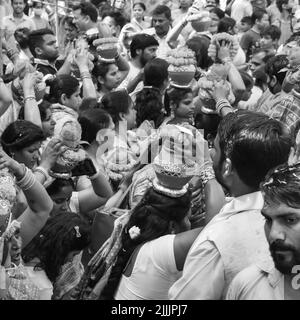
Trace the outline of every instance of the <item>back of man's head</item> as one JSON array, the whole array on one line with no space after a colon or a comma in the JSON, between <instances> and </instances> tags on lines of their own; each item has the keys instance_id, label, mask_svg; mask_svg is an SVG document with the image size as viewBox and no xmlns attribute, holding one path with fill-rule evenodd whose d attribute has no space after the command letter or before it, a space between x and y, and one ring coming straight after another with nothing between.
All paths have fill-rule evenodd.
<instances>
[{"instance_id":1,"label":"back of man's head","mask_svg":"<svg viewBox=\"0 0 300 320\"><path fill-rule=\"evenodd\" d=\"M147 63L144 69L144 85L146 86L150 86L155 87L161 89L166 81L167 81L169 76L168 71L168 63L164 60L159 58L155 58Z\"/></svg>"},{"instance_id":2,"label":"back of man's head","mask_svg":"<svg viewBox=\"0 0 300 320\"><path fill-rule=\"evenodd\" d=\"M263 180L270 169L284 163L288 160L290 150L292 145L292 141L289 130L282 123L267 116L261 113L246 111L240 111L229 114L223 118L218 129L219 142L221 151L221 162L228 158L231 162L234 169L242 182L250 188L258 189L260 184Z\"/></svg>"},{"instance_id":3,"label":"back of man's head","mask_svg":"<svg viewBox=\"0 0 300 320\"><path fill-rule=\"evenodd\" d=\"M44 42L44 36L47 35L54 35L53 31L49 29L41 29L33 31L29 34L29 36L28 43L30 51L35 58L37 56L36 53L35 49L42 46Z\"/></svg>"},{"instance_id":4,"label":"back of man's head","mask_svg":"<svg viewBox=\"0 0 300 320\"><path fill-rule=\"evenodd\" d=\"M265 72L271 79L274 75L281 86L285 78L287 72L287 68L289 64L289 61L286 55L277 55L268 60L265 66Z\"/></svg>"},{"instance_id":5,"label":"back of man's head","mask_svg":"<svg viewBox=\"0 0 300 320\"><path fill-rule=\"evenodd\" d=\"M81 15L84 16L88 16L92 22L96 23L98 19L98 11L97 9L92 3L88 2L81 2L80 4L73 7L73 11L80 10L81 10Z\"/></svg>"},{"instance_id":6,"label":"back of man's head","mask_svg":"<svg viewBox=\"0 0 300 320\"><path fill-rule=\"evenodd\" d=\"M157 46L159 45L157 41L154 37L147 34L136 34L132 39L132 41L130 45L130 53L132 58L135 58L137 55L137 50L143 50L149 47L153 46Z\"/></svg>"}]
</instances>

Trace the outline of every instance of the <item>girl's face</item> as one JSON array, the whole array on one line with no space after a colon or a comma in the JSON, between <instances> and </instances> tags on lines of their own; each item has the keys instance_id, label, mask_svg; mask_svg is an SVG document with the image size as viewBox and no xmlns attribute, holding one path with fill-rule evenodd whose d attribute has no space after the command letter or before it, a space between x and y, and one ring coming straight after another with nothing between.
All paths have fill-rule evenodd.
<instances>
[{"instance_id":1,"label":"girl's face","mask_svg":"<svg viewBox=\"0 0 300 320\"><path fill-rule=\"evenodd\" d=\"M193 120L195 107L193 101L193 97L192 93L189 93L184 96L184 97L180 102L178 106L174 111L175 115L176 118L191 119Z\"/></svg>"},{"instance_id":2,"label":"girl's face","mask_svg":"<svg viewBox=\"0 0 300 320\"><path fill-rule=\"evenodd\" d=\"M53 210L58 211L71 211L69 205L70 200L72 195L73 189L71 185L69 186L65 186L59 189L58 193L57 193L51 196L54 206Z\"/></svg>"},{"instance_id":3,"label":"girl's face","mask_svg":"<svg viewBox=\"0 0 300 320\"><path fill-rule=\"evenodd\" d=\"M111 64L107 73L104 78L100 77L99 82L100 80L101 85L103 85L106 89L110 91L117 88L120 85L121 81L121 75L118 68L115 64Z\"/></svg>"},{"instance_id":4,"label":"girl's face","mask_svg":"<svg viewBox=\"0 0 300 320\"><path fill-rule=\"evenodd\" d=\"M48 137L52 137L53 135L56 122L54 120L52 116L52 113L50 109L47 109L46 113L46 117L45 118L42 122L42 127L44 132L47 138Z\"/></svg>"},{"instance_id":5,"label":"girl's face","mask_svg":"<svg viewBox=\"0 0 300 320\"><path fill-rule=\"evenodd\" d=\"M65 95L64 94L63 104L68 107L72 109L77 111L81 105L82 99L80 95L80 88L78 85L78 87L74 93L69 98Z\"/></svg>"},{"instance_id":6,"label":"girl's face","mask_svg":"<svg viewBox=\"0 0 300 320\"><path fill-rule=\"evenodd\" d=\"M213 34L217 32L218 26L220 20L218 16L214 13L211 12L210 14L211 22L209 29L209 31Z\"/></svg>"},{"instance_id":7,"label":"girl's face","mask_svg":"<svg viewBox=\"0 0 300 320\"><path fill-rule=\"evenodd\" d=\"M138 4L134 6L133 11L133 17L138 20L142 20L144 17L144 11L142 7Z\"/></svg>"},{"instance_id":8,"label":"girl's face","mask_svg":"<svg viewBox=\"0 0 300 320\"><path fill-rule=\"evenodd\" d=\"M133 104L131 101L127 114L125 114L124 119L126 121L127 125L127 129L130 130L136 127L136 111L133 106Z\"/></svg>"},{"instance_id":9,"label":"girl's face","mask_svg":"<svg viewBox=\"0 0 300 320\"><path fill-rule=\"evenodd\" d=\"M20 163L22 163L26 165L29 169L33 169L38 163L40 157L39 150L41 146L41 141L34 143L28 147L26 147L18 151L15 151L14 154L13 158Z\"/></svg>"}]
</instances>

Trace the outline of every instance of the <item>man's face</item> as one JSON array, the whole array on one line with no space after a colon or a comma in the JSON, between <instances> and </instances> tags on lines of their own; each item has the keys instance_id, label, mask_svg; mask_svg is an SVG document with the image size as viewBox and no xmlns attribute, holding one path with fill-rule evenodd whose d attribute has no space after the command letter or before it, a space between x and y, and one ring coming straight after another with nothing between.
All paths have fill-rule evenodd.
<instances>
[{"instance_id":1,"label":"man's face","mask_svg":"<svg viewBox=\"0 0 300 320\"><path fill-rule=\"evenodd\" d=\"M265 62L263 60L265 56L265 54L264 52L260 52L258 53L253 55L253 56L250 62L250 69L253 75L254 75L256 71L257 71L265 65Z\"/></svg>"},{"instance_id":2,"label":"man's face","mask_svg":"<svg viewBox=\"0 0 300 320\"><path fill-rule=\"evenodd\" d=\"M111 32L114 37L118 37L120 32L120 28L117 27L119 26L117 26L115 21L113 17L107 16L101 21L105 24L110 28Z\"/></svg>"},{"instance_id":3,"label":"man's face","mask_svg":"<svg viewBox=\"0 0 300 320\"><path fill-rule=\"evenodd\" d=\"M69 41L73 41L77 36L77 29L71 26L67 23L65 23L64 27L66 38Z\"/></svg>"},{"instance_id":4,"label":"man's face","mask_svg":"<svg viewBox=\"0 0 300 320\"><path fill-rule=\"evenodd\" d=\"M245 22L240 22L239 26L239 30L240 32L244 32L248 31L251 27L251 25Z\"/></svg>"},{"instance_id":5,"label":"man's face","mask_svg":"<svg viewBox=\"0 0 300 320\"><path fill-rule=\"evenodd\" d=\"M164 36L168 33L170 26L170 22L163 13L159 15L154 15L152 19L153 26L155 29L157 35L160 36Z\"/></svg>"},{"instance_id":6,"label":"man's face","mask_svg":"<svg viewBox=\"0 0 300 320\"><path fill-rule=\"evenodd\" d=\"M216 7L216 1L214 0L207 0L206 3L206 7L204 7L208 10L212 9Z\"/></svg>"},{"instance_id":7,"label":"man's face","mask_svg":"<svg viewBox=\"0 0 300 320\"><path fill-rule=\"evenodd\" d=\"M290 207L285 204L279 204L265 201L265 204L261 214L266 218L265 227L265 233L270 247L270 251L276 268L284 274L290 274L295 265L300 265L300 209Z\"/></svg>"},{"instance_id":8,"label":"man's face","mask_svg":"<svg viewBox=\"0 0 300 320\"><path fill-rule=\"evenodd\" d=\"M40 53L39 54L40 57L47 60L52 61L56 60L59 55L58 47L56 38L54 35L48 34L50 35L45 35L43 36L44 42L42 46L40 47L39 48Z\"/></svg>"},{"instance_id":9,"label":"man's face","mask_svg":"<svg viewBox=\"0 0 300 320\"><path fill-rule=\"evenodd\" d=\"M25 6L24 0L13 0L12 5L14 13L19 14L23 13Z\"/></svg>"},{"instance_id":10,"label":"man's face","mask_svg":"<svg viewBox=\"0 0 300 320\"><path fill-rule=\"evenodd\" d=\"M264 14L261 20L257 20L257 25L260 31L262 31L266 29L269 25L269 19L268 14Z\"/></svg>"},{"instance_id":11,"label":"man's face","mask_svg":"<svg viewBox=\"0 0 300 320\"><path fill-rule=\"evenodd\" d=\"M73 11L74 19L73 17L73 22L77 27L79 31L86 31L87 29L87 17L86 17L81 14L81 9L78 9Z\"/></svg>"},{"instance_id":12,"label":"man's face","mask_svg":"<svg viewBox=\"0 0 300 320\"><path fill-rule=\"evenodd\" d=\"M158 46L151 46L146 48L142 51L141 58L141 63L144 67L146 64L146 63L156 58L156 54Z\"/></svg>"},{"instance_id":13,"label":"man's face","mask_svg":"<svg viewBox=\"0 0 300 320\"><path fill-rule=\"evenodd\" d=\"M264 35L260 41L260 44L261 48L265 50L273 48L273 41L270 35Z\"/></svg>"}]
</instances>

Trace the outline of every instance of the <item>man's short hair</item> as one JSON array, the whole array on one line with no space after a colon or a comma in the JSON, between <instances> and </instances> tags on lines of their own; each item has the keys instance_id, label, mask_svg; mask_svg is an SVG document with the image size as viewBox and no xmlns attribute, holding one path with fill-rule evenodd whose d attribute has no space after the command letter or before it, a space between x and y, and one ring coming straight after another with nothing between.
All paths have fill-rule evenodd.
<instances>
[{"instance_id":1,"label":"man's short hair","mask_svg":"<svg viewBox=\"0 0 300 320\"><path fill-rule=\"evenodd\" d=\"M54 35L53 31L49 29L41 29L33 31L29 34L29 36L28 42L29 48L33 56L36 57L36 55L35 48L40 47L43 45L44 41L44 36L47 35Z\"/></svg>"},{"instance_id":2,"label":"man's short hair","mask_svg":"<svg viewBox=\"0 0 300 320\"><path fill-rule=\"evenodd\" d=\"M281 164L287 162L292 144L290 132L284 124L264 114L245 110L241 110L234 113L231 113L224 117L220 123L218 130L219 141L221 152L221 162L228 158L231 160L233 167L244 184L252 188L258 189L260 184L264 179L269 170Z\"/></svg>"},{"instance_id":3,"label":"man's short hair","mask_svg":"<svg viewBox=\"0 0 300 320\"><path fill-rule=\"evenodd\" d=\"M268 13L265 10L261 9L256 9L252 14L251 18L253 26L255 24L256 20L262 20L263 16Z\"/></svg>"},{"instance_id":4,"label":"man's short hair","mask_svg":"<svg viewBox=\"0 0 300 320\"><path fill-rule=\"evenodd\" d=\"M279 40L281 36L281 30L276 26L272 25L268 27L262 32L261 36L263 37L266 36L270 36L272 40L272 41Z\"/></svg>"},{"instance_id":5,"label":"man's short hair","mask_svg":"<svg viewBox=\"0 0 300 320\"><path fill-rule=\"evenodd\" d=\"M152 36L147 34L136 34L132 39L132 41L130 45L130 49L131 57L134 58L138 55L137 54L136 51L140 49L144 50L145 49L148 47L155 46L159 46L159 44L157 40Z\"/></svg>"},{"instance_id":6,"label":"man's short hair","mask_svg":"<svg viewBox=\"0 0 300 320\"><path fill-rule=\"evenodd\" d=\"M164 14L167 19L171 21L172 19L171 15L171 11L170 8L165 5L158 5L152 12L152 16L156 15L160 15Z\"/></svg>"},{"instance_id":7,"label":"man's short hair","mask_svg":"<svg viewBox=\"0 0 300 320\"><path fill-rule=\"evenodd\" d=\"M14 33L15 40L16 40L19 45L21 49L27 49L29 45L29 40L30 30L27 28L18 28Z\"/></svg>"},{"instance_id":8,"label":"man's short hair","mask_svg":"<svg viewBox=\"0 0 300 320\"><path fill-rule=\"evenodd\" d=\"M267 60L265 67L265 72L271 79L274 75L281 86L285 78L287 71L283 71L283 69L287 68L289 64L289 61L286 55L277 55Z\"/></svg>"},{"instance_id":9,"label":"man's short hair","mask_svg":"<svg viewBox=\"0 0 300 320\"><path fill-rule=\"evenodd\" d=\"M244 23L248 24L252 26L253 22L252 24L252 20L251 16L246 16L242 18L241 21L243 23Z\"/></svg>"},{"instance_id":10,"label":"man's short hair","mask_svg":"<svg viewBox=\"0 0 300 320\"><path fill-rule=\"evenodd\" d=\"M111 11L105 11L102 15L102 19L103 19L108 16L114 19L116 26L120 26L121 30L127 22L127 20L122 13L115 11L109 10Z\"/></svg>"},{"instance_id":11,"label":"man's short hair","mask_svg":"<svg viewBox=\"0 0 300 320\"><path fill-rule=\"evenodd\" d=\"M89 16L92 22L96 23L98 19L98 11L96 7L91 3L87 2L83 2L73 7L73 11L77 10L81 10L81 15L85 16Z\"/></svg>"}]
</instances>

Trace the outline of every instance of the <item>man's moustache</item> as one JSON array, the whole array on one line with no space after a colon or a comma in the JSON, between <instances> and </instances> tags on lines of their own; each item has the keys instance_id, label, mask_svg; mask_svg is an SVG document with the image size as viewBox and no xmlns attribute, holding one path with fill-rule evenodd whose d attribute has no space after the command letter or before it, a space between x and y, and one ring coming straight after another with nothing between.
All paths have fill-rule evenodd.
<instances>
[{"instance_id":1,"label":"man's moustache","mask_svg":"<svg viewBox=\"0 0 300 320\"><path fill-rule=\"evenodd\" d=\"M289 245L286 245L281 242L273 242L270 246L270 251L295 251L295 248Z\"/></svg>"}]
</instances>

